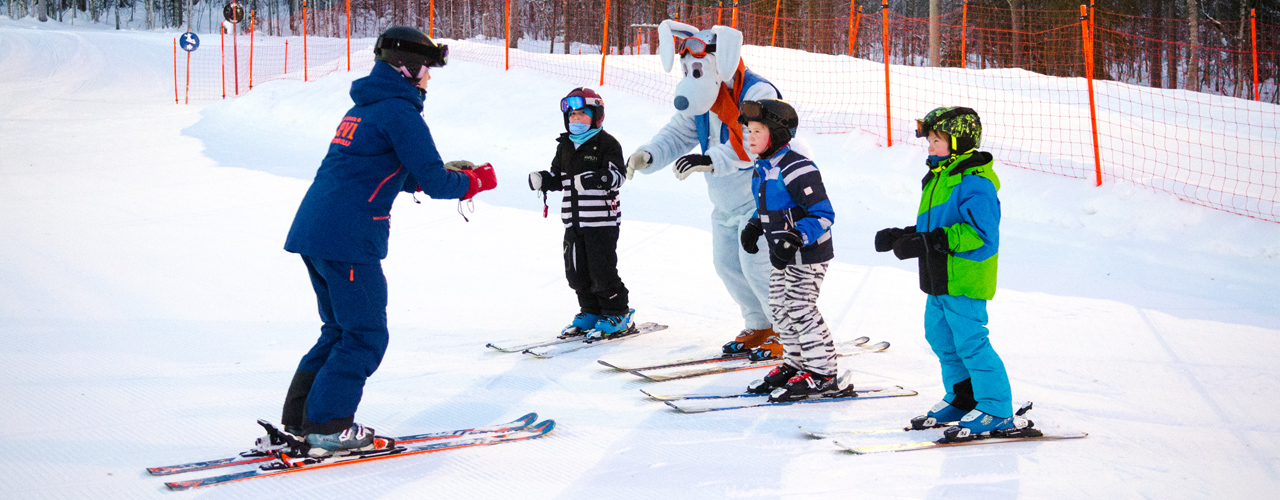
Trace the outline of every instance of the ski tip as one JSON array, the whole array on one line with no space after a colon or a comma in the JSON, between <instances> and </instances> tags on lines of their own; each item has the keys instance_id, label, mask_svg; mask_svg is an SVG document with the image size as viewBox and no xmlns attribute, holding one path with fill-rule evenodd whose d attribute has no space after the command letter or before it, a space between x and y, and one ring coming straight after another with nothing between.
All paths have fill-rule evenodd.
<instances>
[{"instance_id":1,"label":"ski tip","mask_svg":"<svg viewBox=\"0 0 1280 500\"><path fill-rule=\"evenodd\" d=\"M545 435L550 432L555 428L556 422L553 420L548 419L533 425L530 429L538 434L532 437L540 437Z\"/></svg>"},{"instance_id":2,"label":"ski tip","mask_svg":"<svg viewBox=\"0 0 1280 500\"><path fill-rule=\"evenodd\" d=\"M866 336L862 336L857 338L852 341L852 344L856 346L860 346L870 341L870 337Z\"/></svg>"},{"instance_id":3,"label":"ski tip","mask_svg":"<svg viewBox=\"0 0 1280 500\"><path fill-rule=\"evenodd\" d=\"M536 421L538 416L536 412L531 412L516 419L514 422L523 423L526 427Z\"/></svg>"},{"instance_id":4,"label":"ski tip","mask_svg":"<svg viewBox=\"0 0 1280 500\"><path fill-rule=\"evenodd\" d=\"M886 341L882 341L868 346L863 346L863 348L869 351L874 352L880 352L886 350L890 347L890 343Z\"/></svg>"}]
</instances>

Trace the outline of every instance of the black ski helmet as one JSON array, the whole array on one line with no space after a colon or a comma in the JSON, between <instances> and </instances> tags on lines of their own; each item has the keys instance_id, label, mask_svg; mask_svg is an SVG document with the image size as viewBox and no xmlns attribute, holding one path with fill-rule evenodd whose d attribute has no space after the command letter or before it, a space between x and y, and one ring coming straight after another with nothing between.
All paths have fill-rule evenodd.
<instances>
[{"instance_id":1,"label":"black ski helmet","mask_svg":"<svg viewBox=\"0 0 1280 500\"><path fill-rule=\"evenodd\" d=\"M591 128L600 128L603 122L605 113L603 99L598 93L589 88L580 87L572 90L561 100L560 105L564 120L566 130L568 130L569 117L573 110L585 108L591 111L592 120L591 124Z\"/></svg>"},{"instance_id":2,"label":"black ski helmet","mask_svg":"<svg viewBox=\"0 0 1280 500\"><path fill-rule=\"evenodd\" d=\"M416 84L430 67L443 67L448 61L448 45L438 45L428 36L419 29L405 26L393 26L385 30L379 37L374 47L375 59L388 63L408 79Z\"/></svg>"},{"instance_id":3,"label":"black ski helmet","mask_svg":"<svg viewBox=\"0 0 1280 500\"><path fill-rule=\"evenodd\" d=\"M944 133L950 136L950 146L952 154L965 153L981 145L982 126L978 114L973 109L965 107L939 107L931 111L922 119L917 120L916 137L926 137L929 132L935 131Z\"/></svg>"},{"instance_id":4,"label":"black ski helmet","mask_svg":"<svg viewBox=\"0 0 1280 500\"><path fill-rule=\"evenodd\" d=\"M744 101L740 106L739 123L745 125L749 122L754 121L764 124L770 132L770 140L769 147L758 155L761 158L770 158L780 149L786 145L795 137L798 124L798 116L794 108L788 102L778 99L764 99L757 101Z\"/></svg>"}]
</instances>

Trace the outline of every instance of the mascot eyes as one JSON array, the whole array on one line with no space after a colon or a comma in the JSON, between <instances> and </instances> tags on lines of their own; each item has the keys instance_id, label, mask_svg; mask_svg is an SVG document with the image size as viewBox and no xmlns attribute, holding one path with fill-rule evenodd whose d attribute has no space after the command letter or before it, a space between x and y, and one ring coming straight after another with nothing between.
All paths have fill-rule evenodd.
<instances>
[{"instance_id":1,"label":"mascot eyes","mask_svg":"<svg viewBox=\"0 0 1280 500\"><path fill-rule=\"evenodd\" d=\"M703 75L702 66L702 62L697 62L692 65L693 69L693 78L699 78Z\"/></svg>"}]
</instances>

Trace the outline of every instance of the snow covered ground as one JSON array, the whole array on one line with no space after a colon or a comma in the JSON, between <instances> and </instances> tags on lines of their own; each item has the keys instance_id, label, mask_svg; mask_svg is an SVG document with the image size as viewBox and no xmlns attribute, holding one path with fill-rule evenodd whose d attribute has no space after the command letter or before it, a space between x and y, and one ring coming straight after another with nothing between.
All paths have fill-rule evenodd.
<instances>
[{"instance_id":1,"label":"snow covered ground","mask_svg":"<svg viewBox=\"0 0 1280 500\"><path fill-rule=\"evenodd\" d=\"M678 181L665 171L626 184L620 266L640 319L672 326L664 332L547 361L488 351L486 342L518 342L556 332L576 311L559 259L561 228L523 184L527 172L547 167L561 123L555 103L572 85L523 70L505 72L457 60L433 75L425 117L445 158L492 162L499 171L499 189L481 195L468 224L450 201L400 199L393 213L392 250L384 264L390 287L391 348L380 370L370 379L358 419L388 436L504 422L532 410L559 423L553 434L536 441L404 458L170 494L143 467L230 455L260 435L255 418L275 419L296 362L318 334L314 298L299 258L281 249L288 225L340 118L350 104L346 91L363 70L312 81L264 83L240 99L178 107L170 102L172 33L123 32L0 17L0 409L0 491L10 498L134 498L192 496L215 498L849 498L1266 498L1280 485L1280 433L1272 423L1280 406L1280 226L1200 207L1129 184L1103 185L1001 166L1003 214L1000 289L990 306L992 341L1009 367L1015 399L1037 402L1030 416L1044 430L1086 430L1085 440L976 447L875 456L853 456L799 434L796 426L831 429L894 426L927 409L942 395L936 361L922 337L923 302L913 265L871 250L874 230L912 223L925 152L914 144L877 149L871 136L801 134L822 169L836 208L837 254L819 303L838 341L865 335L894 344L887 352L843 359L859 385L900 384L920 391L919 397L684 415L641 397L640 387L696 391L740 389L760 371L652 385L602 368L595 359L664 359L712 353L741 327L736 309L710 266L709 205L701 178ZM671 108L606 87L609 129L628 151L647 141L672 114Z\"/></svg>"}]
</instances>

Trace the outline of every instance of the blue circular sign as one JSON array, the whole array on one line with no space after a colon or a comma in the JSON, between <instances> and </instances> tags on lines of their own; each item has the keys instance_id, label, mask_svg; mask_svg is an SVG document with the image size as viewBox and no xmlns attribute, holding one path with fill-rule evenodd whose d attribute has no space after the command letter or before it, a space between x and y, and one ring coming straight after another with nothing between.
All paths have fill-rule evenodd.
<instances>
[{"instance_id":1,"label":"blue circular sign","mask_svg":"<svg viewBox=\"0 0 1280 500\"><path fill-rule=\"evenodd\" d=\"M193 52L199 47L200 43L199 37L194 33L189 31L183 34L179 37L179 44L182 49L188 52Z\"/></svg>"}]
</instances>

